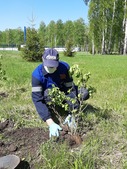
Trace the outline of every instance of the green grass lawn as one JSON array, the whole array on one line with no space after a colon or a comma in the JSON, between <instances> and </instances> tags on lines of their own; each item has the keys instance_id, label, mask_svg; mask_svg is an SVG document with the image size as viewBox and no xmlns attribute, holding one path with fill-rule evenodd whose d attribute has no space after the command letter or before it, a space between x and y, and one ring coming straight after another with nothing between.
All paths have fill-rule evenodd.
<instances>
[{"instance_id":1,"label":"green grass lawn","mask_svg":"<svg viewBox=\"0 0 127 169\"><path fill-rule=\"evenodd\" d=\"M69 168L76 169L126 169L127 167L127 109L127 56L109 55L89 55L78 52L75 57L64 57L62 53L60 53L60 60L66 61L71 65L78 64L84 73L84 74L90 72L91 76L87 84L96 88L96 93L86 102L94 108L90 110L87 110L85 122L90 125L91 125L92 129L87 131L81 150L73 154L69 152L57 151L55 157L48 153L43 154L46 159L52 158L48 162L47 164L45 160L45 165L46 165L49 166L50 161L52 166L58 168L57 163L58 158L57 153L63 158L59 164L59 166L65 165L64 166L63 169L68 167L68 160L73 161L73 167L71 164ZM2 69L6 71L7 81L0 80L0 92L4 92L8 94L8 97L4 98L0 98L0 122L7 118L14 118L17 127L32 126L40 126L45 125L38 117L31 99L31 74L35 67L41 63L28 62L24 61L20 56L20 52L14 52L0 51L0 54L2 54L2 59L0 60L2 64ZM42 147L43 150L47 148ZM29 118L29 113L31 115ZM64 164L62 162L64 160Z\"/></svg>"}]
</instances>

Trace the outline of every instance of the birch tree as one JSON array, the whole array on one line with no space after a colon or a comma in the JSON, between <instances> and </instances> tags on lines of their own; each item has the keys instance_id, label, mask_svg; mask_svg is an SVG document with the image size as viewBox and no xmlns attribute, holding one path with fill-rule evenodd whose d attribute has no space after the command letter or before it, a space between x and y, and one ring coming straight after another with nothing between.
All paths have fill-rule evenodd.
<instances>
[{"instance_id":1,"label":"birch tree","mask_svg":"<svg viewBox=\"0 0 127 169\"><path fill-rule=\"evenodd\" d=\"M46 29L46 31L48 42L48 46L52 47L56 47L56 25L55 21L51 20Z\"/></svg>"},{"instance_id":2,"label":"birch tree","mask_svg":"<svg viewBox=\"0 0 127 169\"><path fill-rule=\"evenodd\" d=\"M124 33L125 31L124 42L124 49L123 54L125 55L127 52L127 0L125 0L124 9L124 17L123 22L125 26L125 27L124 31L125 29Z\"/></svg>"},{"instance_id":3,"label":"birch tree","mask_svg":"<svg viewBox=\"0 0 127 169\"><path fill-rule=\"evenodd\" d=\"M64 27L64 34L65 44L68 43L72 45L73 47L74 41L74 23L70 20L69 20L65 22Z\"/></svg>"},{"instance_id":4,"label":"birch tree","mask_svg":"<svg viewBox=\"0 0 127 169\"><path fill-rule=\"evenodd\" d=\"M98 23L97 25L97 13L95 9L96 9L97 4L94 2L90 2L89 7L88 15L89 23L89 34L91 41L91 50L92 54L95 54L95 34Z\"/></svg>"},{"instance_id":5,"label":"birch tree","mask_svg":"<svg viewBox=\"0 0 127 169\"><path fill-rule=\"evenodd\" d=\"M110 53L111 49L111 45L112 41L111 43L113 29L114 20L116 7L116 1L118 0L114 0L113 5L113 9L112 16L110 29L109 33L109 37L108 50L108 55Z\"/></svg>"},{"instance_id":6,"label":"birch tree","mask_svg":"<svg viewBox=\"0 0 127 169\"><path fill-rule=\"evenodd\" d=\"M121 44L124 43L124 53L126 53L127 51L127 32L126 7L126 2L127 0L124 0L125 2L118 0L109 0L111 1L105 0L98 0L100 1L94 0L90 0L89 3L89 21L90 29L91 41L94 46L96 53L100 53L104 54L107 53L109 54L115 50L117 51L121 48ZM123 20L123 25L124 32L122 29L122 22ZM124 9L124 15L123 12L123 7ZM123 36L124 33L124 37Z\"/></svg>"},{"instance_id":7,"label":"birch tree","mask_svg":"<svg viewBox=\"0 0 127 169\"><path fill-rule=\"evenodd\" d=\"M74 22L74 45L78 47L82 48L85 40L85 34L86 36L85 31L86 26L85 28L85 23L83 19L81 18L75 21Z\"/></svg>"},{"instance_id":8,"label":"birch tree","mask_svg":"<svg viewBox=\"0 0 127 169\"><path fill-rule=\"evenodd\" d=\"M46 43L46 26L44 22L42 21L41 21L38 31L39 40L40 44L44 47L44 46ZM43 52L43 49L42 50Z\"/></svg>"},{"instance_id":9,"label":"birch tree","mask_svg":"<svg viewBox=\"0 0 127 169\"><path fill-rule=\"evenodd\" d=\"M64 38L64 25L62 21L62 20L59 19L56 23L56 46L58 46L63 47L65 43Z\"/></svg>"}]
</instances>

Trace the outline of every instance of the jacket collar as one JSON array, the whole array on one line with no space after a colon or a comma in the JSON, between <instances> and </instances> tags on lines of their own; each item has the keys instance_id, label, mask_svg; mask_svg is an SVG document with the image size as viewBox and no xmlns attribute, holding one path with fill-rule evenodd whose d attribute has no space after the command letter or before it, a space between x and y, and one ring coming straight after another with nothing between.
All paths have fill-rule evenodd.
<instances>
[{"instance_id":1,"label":"jacket collar","mask_svg":"<svg viewBox=\"0 0 127 169\"><path fill-rule=\"evenodd\" d=\"M43 63L42 65L42 73L44 76L48 74L45 69Z\"/></svg>"}]
</instances>

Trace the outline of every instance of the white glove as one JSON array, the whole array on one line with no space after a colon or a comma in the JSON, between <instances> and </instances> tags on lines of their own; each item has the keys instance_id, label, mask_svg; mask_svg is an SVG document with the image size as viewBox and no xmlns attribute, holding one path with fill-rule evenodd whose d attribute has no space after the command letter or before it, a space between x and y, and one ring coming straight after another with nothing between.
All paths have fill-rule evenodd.
<instances>
[{"instance_id":1,"label":"white glove","mask_svg":"<svg viewBox=\"0 0 127 169\"><path fill-rule=\"evenodd\" d=\"M70 129L75 130L76 130L77 126L75 121L75 117L74 116L69 114L65 119L65 120L63 124L66 124L67 123Z\"/></svg>"},{"instance_id":2,"label":"white glove","mask_svg":"<svg viewBox=\"0 0 127 169\"><path fill-rule=\"evenodd\" d=\"M59 130L62 130L62 128L57 124L53 122L49 127L49 132L50 130L49 137L51 138L53 136L59 137Z\"/></svg>"}]
</instances>

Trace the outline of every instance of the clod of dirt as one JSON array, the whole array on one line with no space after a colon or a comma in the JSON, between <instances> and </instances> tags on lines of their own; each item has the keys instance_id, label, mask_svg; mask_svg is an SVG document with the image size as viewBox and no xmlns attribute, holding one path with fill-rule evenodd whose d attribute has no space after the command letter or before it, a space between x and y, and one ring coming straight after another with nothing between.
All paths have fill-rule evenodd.
<instances>
[{"instance_id":1,"label":"clod of dirt","mask_svg":"<svg viewBox=\"0 0 127 169\"><path fill-rule=\"evenodd\" d=\"M0 124L0 131L4 130L7 126L9 124L9 120L7 120L1 123Z\"/></svg>"},{"instance_id":2,"label":"clod of dirt","mask_svg":"<svg viewBox=\"0 0 127 169\"><path fill-rule=\"evenodd\" d=\"M0 147L4 146L5 145L3 141L0 141Z\"/></svg>"},{"instance_id":3,"label":"clod of dirt","mask_svg":"<svg viewBox=\"0 0 127 169\"><path fill-rule=\"evenodd\" d=\"M12 144L8 147L8 148L10 152L14 152L17 151L18 147Z\"/></svg>"},{"instance_id":4,"label":"clod of dirt","mask_svg":"<svg viewBox=\"0 0 127 169\"><path fill-rule=\"evenodd\" d=\"M77 147L82 144L82 141L80 136L78 135L66 135L65 137L65 141L69 146L69 147L73 148Z\"/></svg>"},{"instance_id":5,"label":"clod of dirt","mask_svg":"<svg viewBox=\"0 0 127 169\"><path fill-rule=\"evenodd\" d=\"M4 98L9 96L8 95L8 94L4 92L0 92L0 97Z\"/></svg>"},{"instance_id":6,"label":"clod of dirt","mask_svg":"<svg viewBox=\"0 0 127 169\"><path fill-rule=\"evenodd\" d=\"M72 135L72 140L74 140L76 144L77 145L81 145L82 143L82 141L81 136L77 135Z\"/></svg>"},{"instance_id":7,"label":"clod of dirt","mask_svg":"<svg viewBox=\"0 0 127 169\"><path fill-rule=\"evenodd\" d=\"M76 134L74 134L74 135L70 133L70 130L68 126L67 125L63 125L65 126L62 126L62 129L64 130L60 131L60 136L59 140L63 142L65 141L71 148L74 147L76 147L82 144L82 140L80 135Z\"/></svg>"}]
</instances>

